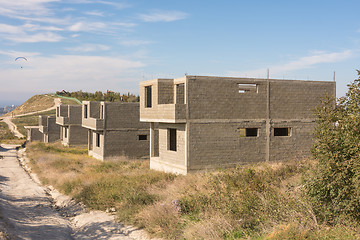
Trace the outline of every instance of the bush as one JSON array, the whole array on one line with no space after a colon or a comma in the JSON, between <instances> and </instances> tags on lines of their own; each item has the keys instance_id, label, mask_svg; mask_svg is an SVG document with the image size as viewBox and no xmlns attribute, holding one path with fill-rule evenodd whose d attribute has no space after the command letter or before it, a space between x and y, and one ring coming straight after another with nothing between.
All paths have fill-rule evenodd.
<instances>
[{"instance_id":1,"label":"bush","mask_svg":"<svg viewBox=\"0 0 360 240\"><path fill-rule=\"evenodd\" d=\"M317 125L315 129L316 143L312 151L313 155L319 162L312 174L306 181L306 186L307 192L313 201L313 205L317 215L321 221L332 223L336 222L337 216L345 214L357 220L360 220L360 78L348 85L349 89L345 97L338 99L336 109L335 106L335 99L328 98L324 99L322 105L316 109L317 119ZM360 77L360 71L358 73Z\"/></svg>"}]
</instances>

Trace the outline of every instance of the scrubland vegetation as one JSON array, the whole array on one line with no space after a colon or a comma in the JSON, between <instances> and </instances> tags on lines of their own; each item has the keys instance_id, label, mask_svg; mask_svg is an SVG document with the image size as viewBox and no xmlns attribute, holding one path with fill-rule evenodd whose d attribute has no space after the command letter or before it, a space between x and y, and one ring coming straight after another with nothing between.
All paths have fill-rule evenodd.
<instances>
[{"instance_id":1,"label":"scrubland vegetation","mask_svg":"<svg viewBox=\"0 0 360 240\"><path fill-rule=\"evenodd\" d=\"M150 170L148 161L121 159L114 159L108 162L101 162L88 156L85 149L68 148L62 147L59 143L51 144L36 143L28 145L28 153L32 166L44 184L52 185L65 194L69 195L82 202L91 208L103 210L115 208L119 221L143 227L151 234L166 239L353 239L360 238L357 222L345 216L329 224L317 215L316 205L306 194L303 178L310 175L317 162L314 160L294 161L270 164L266 163L229 169L220 169L212 172L191 174L186 176L178 176Z\"/></svg>"},{"instance_id":2,"label":"scrubland vegetation","mask_svg":"<svg viewBox=\"0 0 360 240\"><path fill-rule=\"evenodd\" d=\"M15 139L15 137L13 133L9 130L8 125L4 122L0 122L0 141L3 140L10 140Z\"/></svg>"}]
</instances>

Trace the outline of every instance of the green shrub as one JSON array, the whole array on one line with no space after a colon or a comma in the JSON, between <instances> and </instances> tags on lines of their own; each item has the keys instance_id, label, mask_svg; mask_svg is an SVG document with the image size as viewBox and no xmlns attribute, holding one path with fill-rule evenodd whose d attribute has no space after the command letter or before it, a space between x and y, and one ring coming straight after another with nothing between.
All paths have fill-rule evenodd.
<instances>
[{"instance_id":1,"label":"green shrub","mask_svg":"<svg viewBox=\"0 0 360 240\"><path fill-rule=\"evenodd\" d=\"M319 219L326 222L335 223L338 216L344 214L355 219L360 220L360 78L349 85L349 90L345 97L339 99L335 109L335 100L328 98L324 100L322 106L318 107L316 111L317 117L317 125L315 129L316 143L312 151L315 158L319 160L318 164L310 176L306 180L306 189L313 202L314 209Z\"/></svg>"}]
</instances>

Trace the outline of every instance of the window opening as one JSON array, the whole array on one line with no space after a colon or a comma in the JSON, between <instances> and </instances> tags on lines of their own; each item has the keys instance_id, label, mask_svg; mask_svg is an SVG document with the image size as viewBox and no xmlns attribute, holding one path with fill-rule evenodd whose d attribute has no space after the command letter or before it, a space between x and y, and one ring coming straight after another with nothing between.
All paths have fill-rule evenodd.
<instances>
[{"instance_id":1,"label":"window opening","mask_svg":"<svg viewBox=\"0 0 360 240\"><path fill-rule=\"evenodd\" d=\"M138 140L140 141L147 140L147 135L138 135Z\"/></svg>"},{"instance_id":2,"label":"window opening","mask_svg":"<svg viewBox=\"0 0 360 240\"><path fill-rule=\"evenodd\" d=\"M177 150L177 144L176 129L168 129L168 150L175 151Z\"/></svg>"},{"instance_id":3,"label":"window opening","mask_svg":"<svg viewBox=\"0 0 360 240\"><path fill-rule=\"evenodd\" d=\"M100 119L104 119L104 105L101 105L100 115Z\"/></svg>"},{"instance_id":4,"label":"window opening","mask_svg":"<svg viewBox=\"0 0 360 240\"><path fill-rule=\"evenodd\" d=\"M290 128L274 128L274 136L290 136Z\"/></svg>"},{"instance_id":5,"label":"window opening","mask_svg":"<svg viewBox=\"0 0 360 240\"><path fill-rule=\"evenodd\" d=\"M240 131L240 137L258 137L258 128L241 128Z\"/></svg>"},{"instance_id":6,"label":"window opening","mask_svg":"<svg viewBox=\"0 0 360 240\"><path fill-rule=\"evenodd\" d=\"M257 84L247 84L239 83L238 86L238 92L241 93L246 93L251 92L258 93L258 89Z\"/></svg>"},{"instance_id":7,"label":"window opening","mask_svg":"<svg viewBox=\"0 0 360 240\"><path fill-rule=\"evenodd\" d=\"M66 126L64 129L65 138L67 138L67 135L68 131L67 133L68 128Z\"/></svg>"},{"instance_id":8,"label":"window opening","mask_svg":"<svg viewBox=\"0 0 360 240\"><path fill-rule=\"evenodd\" d=\"M61 110L59 109L61 108L57 107L57 111L56 112L58 118L60 115L59 111Z\"/></svg>"},{"instance_id":9,"label":"window opening","mask_svg":"<svg viewBox=\"0 0 360 240\"><path fill-rule=\"evenodd\" d=\"M180 83L182 84L177 84L176 87L176 104L184 104L185 102L184 93L185 89L184 85L185 87L184 83Z\"/></svg>"},{"instance_id":10,"label":"window opening","mask_svg":"<svg viewBox=\"0 0 360 240\"><path fill-rule=\"evenodd\" d=\"M84 105L84 118L87 118L88 114L87 116L88 112L88 105Z\"/></svg>"},{"instance_id":11,"label":"window opening","mask_svg":"<svg viewBox=\"0 0 360 240\"><path fill-rule=\"evenodd\" d=\"M145 89L145 107L147 108L151 108L152 106L152 86L146 86Z\"/></svg>"},{"instance_id":12,"label":"window opening","mask_svg":"<svg viewBox=\"0 0 360 240\"><path fill-rule=\"evenodd\" d=\"M100 134L98 133L96 133L96 147L100 147Z\"/></svg>"}]
</instances>

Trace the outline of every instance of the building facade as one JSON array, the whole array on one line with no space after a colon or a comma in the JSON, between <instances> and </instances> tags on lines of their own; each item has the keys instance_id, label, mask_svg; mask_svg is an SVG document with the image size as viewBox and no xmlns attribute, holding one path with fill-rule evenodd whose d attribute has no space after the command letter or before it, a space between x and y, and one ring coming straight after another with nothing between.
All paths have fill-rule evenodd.
<instances>
[{"instance_id":1,"label":"building facade","mask_svg":"<svg viewBox=\"0 0 360 240\"><path fill-rule=\"evenodd\" d=\"M168 172L185 174L192 171L229 167L239 164L254 163L264 161L280 161L309 156L313 140L312 132L315 125L315 117L312 110L321 102L321 98L326 94L336 96L336 82L263 79L196 76L186 76L178 79L158 79L140 82L140 121L150 123L150 168Z\"/></svg>"},{"instance_id":2,"label":"building facade","mask_svg":"<svg viewBox=\"0 0 360 240\"><path fill-rule=\"evenodd\" d=\"M82 126L88 129L88 145L89 155L101 160L105 160L112 157L123 156L130 158L141 158L149 156L149 123L140 123L139 118L139 103L105 102L83 101L82 108Z\"/></svg>"},{"instance_id":3,"label":"building facade","mask_svg":"<svg viewBox=\"0 0 360 240\"><path fill-rule=\"evenodd\" d=\"M43 135L43 142L47 143L54 142L60 139L60 126L56 124L56 117L54 116L48 116L40 115L39 118L39 130Z\"/></svg>"},{"instance_id":4,"label":"building facade","mask_svg":"<svg viewBox=\"0 0 360 240\"><path fill-rule=\"evenodd\" d=\"M82 127L82 105L59 105L56 109L56 122L60 127L60 137L62 144L66 146L81 145L87 145L87 138L88 134L87 129Z\"/></svg>"},{"instance_id":5,"label":"building facade","mask_svg":"<svg viewBox=\"0 0 360 240\"><path fill-rule=\"evenodd\" d=\"M39 130L39 126L24 126L24 127L27 131L27 141L31 142L36 141L44 142L44 135Z\"/></svg>"}]
</instances>

